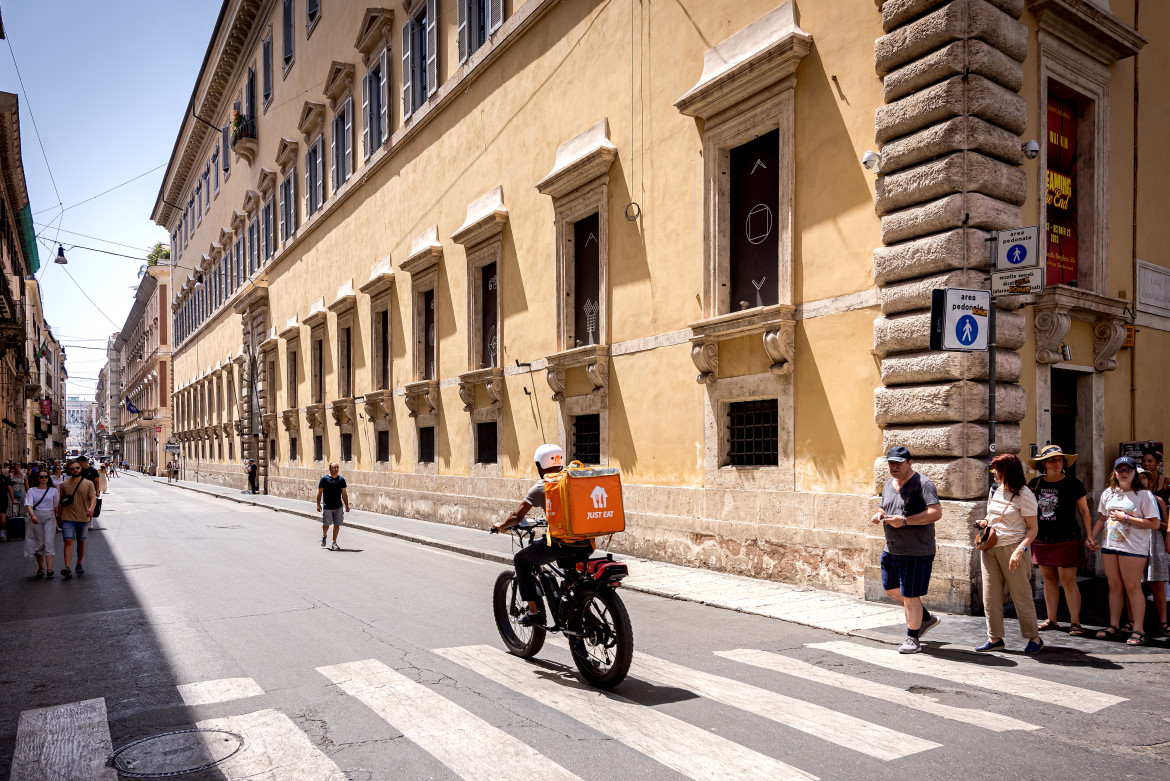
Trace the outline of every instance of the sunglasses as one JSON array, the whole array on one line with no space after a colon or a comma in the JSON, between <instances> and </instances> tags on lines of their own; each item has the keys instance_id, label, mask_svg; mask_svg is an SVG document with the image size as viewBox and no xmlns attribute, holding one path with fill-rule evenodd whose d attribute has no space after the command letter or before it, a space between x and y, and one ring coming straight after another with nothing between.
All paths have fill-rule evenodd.
<instances>
[{"instance_id":1,"label":"sunglasses","mask_svg":"<svg viewBox=\"0 0 1170 781\"><path fill-rule=\"evenodd\" d=\"M1120 473L1129 473L1134 472L1134 468L1126 465L1122 465L1115 468L1115 472Z\"/></svg>"}]
</instances>

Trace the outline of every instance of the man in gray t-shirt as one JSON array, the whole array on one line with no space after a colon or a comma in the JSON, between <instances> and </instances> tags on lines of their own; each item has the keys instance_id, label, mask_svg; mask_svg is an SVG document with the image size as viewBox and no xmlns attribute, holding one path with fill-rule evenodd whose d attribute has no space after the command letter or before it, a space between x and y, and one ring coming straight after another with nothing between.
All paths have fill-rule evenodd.
<instances>
[{"instance_id":1,"label":"man in gray t-shirt","mask_svg":"<svg viewBox=\"0 0 1170 781\"><path fill-rule=\"evenodd\" d=\"M885 457L891 477L883 485L880 508L870 520L875 524L882 523L886 544L881 559L883 588L891 598L903 605L907 624L907 639L899 649L901 653L914 653L920 650L919 637L941 622L939 618L930 614L923 605L921 598L928 591L935 549L934 523L941 518L942 512L936 489L930 480L913 469L911 454L907 448L898 446L890 449Z\"/></svg>"}]
</instances>

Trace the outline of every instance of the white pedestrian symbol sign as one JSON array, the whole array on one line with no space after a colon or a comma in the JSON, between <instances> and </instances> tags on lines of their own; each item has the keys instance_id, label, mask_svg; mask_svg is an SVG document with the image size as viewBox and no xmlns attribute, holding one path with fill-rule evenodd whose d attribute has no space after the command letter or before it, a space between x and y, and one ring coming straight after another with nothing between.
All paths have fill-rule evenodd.
<instances>
[{"instance_id":1,"label":"white pedestrian symbol sign","mask_svg":"<svg viewBox=\"0 0 1170 781\"><path fill-rule=\"evenodd\" d=\"M967 315L963 315L956 324L956 335L962 345L969 345L973 343L978 335L978 324L974 317Z\"/></svg>"},{"instance_id":2,"label":"white pedestrian symbol sign","mask_svg":"<svg viewBox=\"0 0 1170 781\"><path fill-rule=\"evenodd\" d=\"M598 302L587 299L583 307L583 311L586 316L586 326L588 334L588 344L594 344L594 335L597 325L597 315L599 310L599 306Z\"/></svg>"},{"instance_id":3,"label":"white pedestrian symbol sign","mask_svg":"<svg viewBox=\"0 0 1170 781\"><path fill-rule=\"evenodd\" d=\"M605 490L600 486L596 486L591 493L591 498L595 509L604 509L607 505L608 496Z\"/></svg>"},{"instance_id":4,"label":"white pedestrian symbol sign","mask_svg":"<svg viewBox=\"0 0 1170 781\"><path fill-rule=\"evenodd\" d=\"M1022 244L1015 244L1008 252L1008 259L1011 264L1017 265L1023 262L1027 256L1027 248Z\"/></svg>"}]
</instances>

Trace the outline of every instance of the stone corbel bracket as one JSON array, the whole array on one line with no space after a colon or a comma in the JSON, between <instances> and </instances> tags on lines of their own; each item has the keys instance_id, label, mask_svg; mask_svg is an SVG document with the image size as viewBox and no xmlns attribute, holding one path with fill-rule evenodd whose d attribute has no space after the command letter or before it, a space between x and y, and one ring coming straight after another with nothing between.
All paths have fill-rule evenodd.
<instances>
[{"instance_id":1,"label":"stone corbel bracket","mask_svg":"<svg viewBox=\"0 0 1170 781\"><path fill-rule=\"evenodd\" d=\"M1118 363L1116 356L1123 344L1127 335L1124 321L1118 318L1104 318L1097 321L1094 326L1094 368L1100 372L1117 370Z\"/></svg>"},{"instance_id":2,"label":"stone corbel bracket","mask_svg":"<svg viewBox=\"0 0 1170 781\"><path fill-rule=\"evenodd\" d=\"M596 396L606 396L608 392L609 370L609 345L588 345L559 353L546 357L547 365L547 381L553 392L552 400L558 402L564 401L566 394L566 380L567 370L577 367L584 367L587 376L593 386L591 393Z\"/></svg>"},{"instance_id":3,"label":"stone corbel bracket","mask_svg":"<svg viewBox=\"0 0 1170 781\"><path fill-rule=\"evenodd\" d=\"M1058 348L1069 332L1072 318L1093 323L1094 343L1094 368L1100 372L1116 370L1117 366L1116 354L1124 342L1128 301L1073 287L1055 284L1036 297L1034 324L1037 362L1043 364L1053 364L1062 361Z\"/></svg>"},{"instance_id":4,"label":"stone corbel bracket","mask_svg":"<svg viewBox=\"0 0 1170 781\"><path fill-rule=\"evenodd\" d=\"M291 432L299 428L299 410L295 408L281 411L281 421L287 433Z\"/></svg>"},{"instance_id":5,"label":"stone corbel bracket","mask_svg":"<svg viewBox=\"0 0 1170 781\"><path fill-rule=\"evenodd\" d=\"M434 414L438 411L439 389L439 384L437 380L424 380L404 385L405 395L405 402L411 418Z\"/></svg>"},{"instance_id":6,"label":"stone corbel bracket","mask_svg":"<svg viewBox=\"0 0 1170 781\"><path fill-rule=\"evenodd\" d=\"M223 436L231 436L233 429L233 422L223 422L220 426Z\"/></svg>"},{"instance_id":7,"label":"stone corbel bracket","mask_svg":"<svg viewBox=\"0 0 1170 781\"><path fill-rule=\"evenodd\" d=\"M769 369L773 375L782 376L792 374L795 351L795 306L780 304L747 310L692 323L691 354L692 360L699 372L696 381L701 384L713 384L718 380L719 342L746 335L758 334L762 336L764 350L771 362Z\"/></svg>"},{"instance_id":8,"label":"stone corbel bracket","mask_svg":"<svg viewBox=\"0 0 1170 781\"><path fill-rule=\"evenodd\" d=\"M309 404L305 409L306 423L309 429L319 429L324 427L325 423L325 404Z\"/></svg>"},{"instance_id":9,"label":"stone corbel bracket","mask_svg":"<svg viewBox=\"0 0 1170 781\"><path fill-rule=\"evenodd\" d=\"M505 389L504 377L502 368L489 368L461 374L459 378L459 395L464 404L464 411L470 413L474 411L475 388L479 385L485 386L485 390L491 401L491 407L497 410L501 408Z\"/></svg>"},{"instance_id":10,"label":"stone corbel bracket","mask_svg":"<svg viewBox=\"0 0 1170 781\"><path fill-rule=\"evenodd\" d=\"M1071 317L1066 310L1053 306L1037 306L1035 310L1034 321L1036 356L1037 362L1043 364L1054 364L1063 361L1059 348L1071 328Z\"/></svg>"},{"instance_id":11,"label":"stone corbel bracket","mask_svg":"<svg viewBox=\"0 0 1170 781\"><path fill-rule=\"evenodd\" d=\"M368 393L362 397L363 407L366 414L372 422L376 422L389 419L393 414L392 391L388 390L381 390Z\"/></svg>"},{"instance_id":12,"label":"stone corbel bracket","mask_svg":"<svg viewBox=\"0 0 1170 781\"><path fill-rule=\"evenodd\" d=\"M348 425L353 423L355 418L355 398L343 398L331 402L331 412L334 423L338 426Z\"/></svg>"},{"instance_id":13,"label":"stone corbel bracket","mask_svg":"<svg viewBox=\"0 0 1170 781\"><path fill-rule=\"evenodd\" d=\"M234 423L235 433L236 431L237 436L242 437L246 436L247 432L245 428L245 423L243 419L237 419Z\"/></svg>"},{"instance_id":14,"label":"stone corbel bracket","mask_svg":"<svg viewBox=\"0 0 1170 781\"><path fill-rule=\"evenodd\" d=\"M264 433L269 437L274 437L276 434L276 430L277 416L275 412L263 413L261 416L261 426Z\"/></svg>"}]
</instances>

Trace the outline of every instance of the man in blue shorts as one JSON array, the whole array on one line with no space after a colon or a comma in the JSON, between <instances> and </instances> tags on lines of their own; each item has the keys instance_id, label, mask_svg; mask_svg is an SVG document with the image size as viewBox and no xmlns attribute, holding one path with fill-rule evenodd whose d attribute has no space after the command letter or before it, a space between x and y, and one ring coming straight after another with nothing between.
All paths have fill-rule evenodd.
<instances>
[{"instance_id":1,"label":"man in blue shorts","mask_svg":"<svg viewBox=\"0 0 1170 781\"><path fill-rule=\"evenodd\" d=\"M927 593L936 549L934 523L942 517L942 510L935 487L930 480L913 469L911 455L906 447L896 446L887 451L886 460L891 477L884 484L879 511L870 520L875 524L883 524L886 543L881 559L882 585L888 595L903 606L907 624L907 637L898 650L905 654L916 653L921 649L919 638L939 623L940 619L932 614L923 606L921 598Z\"/></svg>"}]
</instances>

